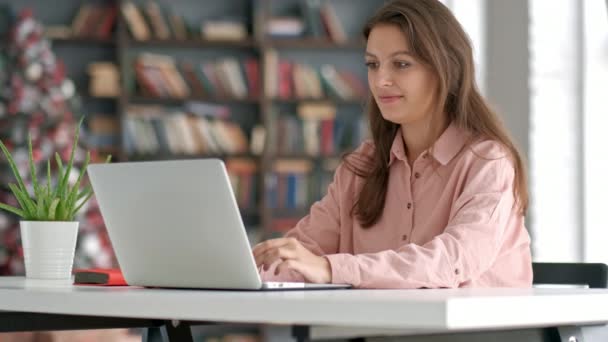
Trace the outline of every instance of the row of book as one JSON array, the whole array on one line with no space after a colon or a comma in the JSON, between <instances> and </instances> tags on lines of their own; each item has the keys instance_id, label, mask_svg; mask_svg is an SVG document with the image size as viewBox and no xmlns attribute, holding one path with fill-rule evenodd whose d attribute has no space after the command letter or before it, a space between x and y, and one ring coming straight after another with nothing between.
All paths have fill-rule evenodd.
<instances>
[{"instance_id":1,"label":"row of book","mask_svg":"<svg viewBox=\"0 0 608 342\"><path fill-rule=\"evenodd\" d=\"M148 96L167 98L185 98L191 96L209 96L238 98L257 97L260 92L259 62L253 58L248 58L240 61L232 57L222 58L218 60L198 62L186 61L177 61L172 56L144 53L134 60L135 75L137 83L141 92Z\"/></svg>"},{"instance_id":2,"label":"row of book","mask_svg":"<svg viewBox=\"0 0 608 342\"><path fill-rule=\"evenodd\" d=\"M339 160L329 161L320 165L316 164L309 160L276 160L273 164L272 172L265 174L265 184L266 204L270 209L287 210L308 210L309 206L322 197L326 192L334 170Z\"/></svg>"},{"instance_id":3,"label":"row of book","mask_svg":"<svg viewBox=\"0 0 608 342\"><path fill-rule=\"evenodd\" d=\"M231 185L240 209L249 211L257 209L257 203L259 203L257 199L258 187L257 174L258 176L258 163L252 159L246 158L230 158L225 161L226 168L228 172L231 183Z\"/></svg>"},{"instance_id":4,"label":"row of book","mask_svg":"<svg viewBox=\"0 0 608 342\"><path fill-rule=\"evenodd\" d=\"M323 2L319 0L302 0L298 2L299 8L293 11L293 15L274 16L269 19L266 25L266 34L273 38L295 38L308 36L309 37L324 39L328 38L337 43L342 43L347 41L348 37L335 9L331 3L327 1Z\"/></svg>"},{"instance_id":5,"label":"row of book","mask_svg":"<svg viewBox=\"0 0 608 342\"><path fill-rule=\"evenodd\" d=\"M120 145L120 141L121 131L120 122L116 115L99 113L90 116L87 120L88 136L87 141L92 148L104 151L109 151L117 149Z\"/></svg>"},{"instance_id":6,"label":"row of book","mask_svg":"<svg viewBox=\"0 0 608 342\"><path fill-rule=\"evenodd\" d=\"M116 5L111 4L85 3L81 5L73 18L70 26L49 26L44 33L50 38L61 38L80 37L106 39L110 39L115 29L118 12Z\"/></svg>"},{"instance_id":7,"label":"row of book","mask_svg":"<svg viewBox=\"0 0 608 342\"><path fill-rule=\"evenodd\" d=\"M125 120L125 149L128 154L167 154L180 155L227 154L225 155L244 154L250 151L249 140L245 132L237 123L214 116L195 115L191 112L177 110L172 112L158 106L132 106L128 108ZM257 141L251 152L258 154L262 152ZM260 136L261 125L256 130L256 134Z\"/></svg>"},{"instance_id":8,"label":"row of book","mask_svg":"<svg viewBox=\"0 0 608 342\"><path fill-rule=\"evenodd\" d=\"M140 41L154 39L167 40L174 39L178 40L195 39L222 40L244 40L248 35L245 21L238 18L225 18L204 20L200 25L195 25L186 21L184 17L175 13L175 11L162 8L154 1L147 1L145 5L139 6L130 1L122 2L121 11L126 20L127 26L133 38Z\"/></svg>"},{"instance_id":9,"label":"row of book","mask_svg":"<svg viewBox=\"0 0 608 342\"><path fill-rule=\"evenodd\" d=\"M364 99L367 94L367 86L355 73L349 70L337 69L335 65L325 64L318 68L312 66L294 62L284 59L280 59L276 50L270 50L265 57L264 89L267 96L271 98L290 99L295 98L306 99L310 98L315 99L329 97L346 100Z\"/></svg>"},{"instance_id":10,"label":"row of book","mask_svg":"<svg viewBox=\"0 0 608 342\"><path fill-rule=\"evenodd\" d=\"M280 155L288 155L299 154L311 156L333 156L357 147L367 136L367 122L363 116L349 116L345 115L337 116L337 111L334 105L326 103L300 103L296 109L296 114L285 112L279 115L275 123L276 127L272 130L276 133L276 141L272 144L274 153Z\"/></svg>"}]
</instances>

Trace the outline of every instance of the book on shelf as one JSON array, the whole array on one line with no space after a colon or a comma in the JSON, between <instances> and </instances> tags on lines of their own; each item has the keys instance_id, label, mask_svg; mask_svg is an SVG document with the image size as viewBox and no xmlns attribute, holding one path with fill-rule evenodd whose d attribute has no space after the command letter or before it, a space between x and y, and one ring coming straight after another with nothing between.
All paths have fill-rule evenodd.
<instances>
[{"instance_id":1,"label":"book on shelf","mask_svg":"<svg viewBox=\"0 0 608 342\"><path fill-rule=\"evenodd\" d=\"M246 39L248 35L246 26L243 20L232 18L222 18L218 19L212 19L206 20L201 23L201 35L203 39L210 40L235 41L241 41Z\"/></svg>"},{"instance_id":2,"label":"book on shelf","mask_svg":"<svg viewBox=\"0 0 608 342\"><path fill-rule=\"evenodd\" d=\"M126 129L125 134L127 152L132 155L149 154L198 155L229 155L246 154L249 150L249 144L246 134L237 123L210 115L197 115L193 113L176 110L168 111L159 106L130 106L127 110L127 116L125 120Z\"/></svg>"},{"instance_id":3,"label":"book on shelf","mask_svg":"<svg viewBox=\"0 0 608 342\"><path fill-rule=\"evenodd\" d=\"M118 11L116 6L112 5L84 3L80 6L71 23L71 35L75 37L96 37L102 39L110 39L116 24Z\"/></svg>"},{"instance_id":4,"label":"book on shelf","mask_svg":"<svg viewBox=\"0 0 608 342\"><path fill-rule=\"evenodd\" d=\"M273 217L270 222L270 230L276 232L283 232L294 227L298 221L309 212L311 206L325 195L330 184L334 178L334 173L342 159L331 159L324 162L316 168L310 161L302 160L276 160L270 173L265 174L266 206L273 210Z\"/></svg>"},{"instance_id":5,"label":"book on shelf","mask_svg":"<svg viewBox=\"0 0 608 342\"><path fill-rule=\"evenodd\" d=\"M126 1L121 4L121 10L122 14L125 19L127 28L135 40L143 41L151 39L151 33L142 13L138 7L134 3L130 1Z\"/></svg>"},{"instance_id":6,"label":"book on shelf","mask_svg":"<svg viewBox=\"0 0 608 342\"><path fill-rule=\"evenodd\" d=\"M367 91L365 83L351 71L347 70L340 70L331 64L323 64L318 70L311 66L278 58L276 51L272 50L266 54L265 63L265 89L266 95L270 98L277 98L287 100L294 98L308 99L323 98L335 98L345 100L352 100L365 98Z\"/></svg>"},{"instance_id":7,"label":"book on shelf","mask_svg":"<svg viewBox=\"0 0 608 342\"><path fill-rule=\"evenodd\" d=\"M171 11L168 15L168 19L171 30L175 39L180 40L184 40L188 39L189 35L189 30L185 21L183 17L175 12Z\"/></svg>"},{"instance_id":8,"label":"book on shelf","mask_svg":"<svg viewBox=\"0 0 608 342\"><path fill-rule=\"evenodd\" d=\"M312 162L305 160L275 160L271 172L265 175L267 207L275 209L296 209L306 207L313 199L315 195L312 190L315 189L313 183L315 179L312 176L313 166Z\"/></svg>"},{"instance_id":9,"label":"book on shelf","mask_svg":"<svg viewBox=\"0 0 608 342\"><path fill-rule=\"evenodd\" d=\"M287 13L276 14L271 16L266 22L264 28L266 36L273 38L296 38L306 36L322 40L325 39L338 43L344 43L348 41L348 37L334 7L330 2L317 0L301 0Z\"/></svg>"},{"instance_id":10,"label":"book on shelf","mask_svg":"<svg viewBox=\"0 0 608 342\"><path fill-rule=\"evenodd\" d=\"M258 165L254 160L246 158L228 158L225 163L229 176L233 191L240 209L249 211L256 209L257 199L257 179Z\"/></svg>"},{"instance_id":11,"label":"book on shelf","mask_svg":"<svg viewBox=\"0 0 608 342\"><path fill-rule=\"evenodd\" d=\"M140 55L135 59L134 64L136 82L143 95L159 98L186 98L192 95L203 97L215 97L241 99L258 96L260 92L259 68L258 61L252 57L247 57L241 60L231 57L220 58L212 61L196 61L187 60L177 61L173 56L145 53Z\"/></svg>"},{"instance_id":12,"label":"book on shelf","mask_svg":"<svg viewBox=\"0 0 608 342\"><path fill-rule=\"evenodd\" d=\"M276 120L275 139L272 145L274 148L273 152L280 156L298 155L309 156L335 156L345 151L353 149L361 143L365 136L365 126L360 122L365 120L360 116L353 118L346 116L337 116L336 106L328 103L305 103L297 105L297 114L286 112L279 114Z\"/></svg>"},{"instance_id":13,"label":"book on shelf","mask_svg":"<svg viewBox=\"0 0 608 342\"><path fill-rule=\"evenodd\" d=\"M152 1L148 1L144 6L144 12L148 18L148 22L151 28L151 30L155 38L162 40L167 40L171 38L171 33L168 24L164 15L160 7L157 2Z\"/></svg>"},{"instance_id":14,"label":"book on shelf","mask_svg":"<svg viewBox=\"0 0 608 342\"><path fill-rule=\"evenodd\" d=\"M154 38L160 40L169 40L173 39L183 41L189 39L197 40L224 41L241 41L246 40L249 35L245 21L241 18L229 17L211 18L204 20L199 23L193 23L187 22L183 16L178 14L172 9L164 8L159 5L157 1L148 1L142 5L138 5L131 1L126 1L122 3L121 10L126 22L128 30L133 38L138 41L147 41Z\"/></svg>"},{"instance_id":15,"label":"book on shelf","mask_svg":"<svg viewBox=\"0 0 608 342\"><path fill-rule=\"evenodd\" d=\"M347 42L348 38L346 34L343 26L337 14L335 9L332 4L328 2L324 2L319 8L321 20L324 26L326 31L331 39L332 40L337 43L343 43Z\"/></svg>"},{"instance_id":16,"label":"book on shelf","mask_svg":"<svg viewBox=\"0 0 608 342\"><path fill-rule=\"evenodd\" d=\"M91 146L93 148L101 150L110 150L117 149L120 144L120 123L116 115L106 114L96 114L90 116L87 122L89 131L88 142Z\"/></svg>"},{"instance_id":17,"label":"book on shelf","mask_svg":"<svg viewBox=\"0 0 608 342\"><path fill-rule=\"evenodd\" d=\"M89 92L92 96L99 97L118 97L120 92L120 74L117 65L111 62L93 62L88 65L89 83Z\"/></svg>"},{"instance_id":18,"label":"book on shelf","mask_svg":"<svg viewBox=\"0 0 608 342\"><path fill-rule=\"evenodd\" d=\"M267 21L266 28L266 35L272 38L296 38L300 37L304 34L305 30L305 23L301 18L293 16L273 16Z\"/></svg>"}]
</instances>

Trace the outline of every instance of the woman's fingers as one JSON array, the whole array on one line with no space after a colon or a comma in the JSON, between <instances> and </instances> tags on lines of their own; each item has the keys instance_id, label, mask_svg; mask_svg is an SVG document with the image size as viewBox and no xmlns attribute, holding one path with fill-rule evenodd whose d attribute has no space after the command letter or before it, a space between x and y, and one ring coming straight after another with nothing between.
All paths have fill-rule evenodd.
<instances>
[{"instance_id":1,"label":"woman's fingers","mask_svg":"<svg viewBox=\"0 0 608 342\"><path fill-rule=\"evenodd\" d=\"M265 271L274 263L279 260L283 260L296 259L299 257L298 256L295 249L290 248L286 247L281 247L268 250L263 254L259 255L256 259L256 265L259 267L263 265Z\"/></svg>"},{"instance_id":2,"label":"woman's fingers","mask_svg":"<svg viewBox=\"0 0 608 342\"><path fill-rule=\"evenodd\" d=\"M254 257L256 257L265 253L271 249L277 248L288 245L292 245L295 239L291 238L279 238L275 239L270 239L256 245L253 249L253 253Z\"/></svg>"}]
</instances>

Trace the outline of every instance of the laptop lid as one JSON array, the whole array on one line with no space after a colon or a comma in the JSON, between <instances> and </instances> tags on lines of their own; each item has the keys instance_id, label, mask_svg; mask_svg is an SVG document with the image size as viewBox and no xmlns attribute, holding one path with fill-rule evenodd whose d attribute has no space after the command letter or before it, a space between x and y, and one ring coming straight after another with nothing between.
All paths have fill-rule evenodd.
<instances>
[{"instance_id":1,"label":"laptop lid","mask_svg":"<svg viewBox=\"0 0 608 342\"><path fill-rule=\"evenodd\" d=\"M120 267L129 285L188 288L258 289L262 286L236 201L231 188L224 163L218 159L200 159L193 160L89 164L88 173Z\"/></svg>"}]
</instances>

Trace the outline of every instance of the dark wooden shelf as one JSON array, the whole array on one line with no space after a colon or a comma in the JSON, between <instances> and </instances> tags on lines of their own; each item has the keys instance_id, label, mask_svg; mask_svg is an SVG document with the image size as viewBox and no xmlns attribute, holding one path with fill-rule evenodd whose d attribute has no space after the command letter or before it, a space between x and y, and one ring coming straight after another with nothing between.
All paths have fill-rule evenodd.
<instances>
[{"instance_id":1,"label":"dark wooden shelf","mask_svg":"<svg viewBox=\"0 0 608 342\"><path fill-rule=\"evenodd\" d=\"M245 98L220 97L206 96L202 97L198 96L192 96L184 98L168 98L170 97L162 98L149 96L139 95L134 95L136 96L129 97L127 101L134 103L144 103L167 104L180 104L184 102L193 101L221 103L253 104L260 103L260 99L251 97Z\"/></svg>"},{"instance_id":2,"label":"dark wooden shelf","mask_svg":"<svg viewBox=\"0 0 608 342\"><path fill-rule=\"evenodd\" d=\"M87 100L110 100L115 101L119 100L119 97L117 96L100 96L92 95L88 93L84 93L79 95L82 97L86 97Z\"/></svg>"},{"instance_id":3,"label":"dark wooden shelf","mask_svg":"<svg viewBox=\"0 0 608 342\"><path fill-rule=\"evenodd\" d=\"M155 39L145 40L136 40L132 38L128 38L127 44L130 46L139 47L152 47L156 46L161 47L174 47L195 48L218 47L252 48L258 45L253 39L240 40L212 40L198 39L178 40L174 39L166 40Z\"/></svg>"},{"instance_id":4,"label":"dark wooden shelf","mask_svg":"<svg viewBox=\"0 0 608 342\"><path fill-rule=\"evenodd\" d=\"M329 98L300 98L302 99L296 98L289 99L275 98L268 98L268 101L279 104L288 105L296 105L303 102L325 102L334 104L339 105L363 105L365 100L357 99L351 99Z\"/></svg>"},{"instance_id":5,"label":"dark wooden shelf","mask_svg":"<svg viewBox=\"0 0 608 342\"><path fill-rule=\"evenodd\" d=\"M343 154L331 155L325 155L313 156L305 154L299 153L292 154L282 154L270 157L275 160L310 160L315 162L328 160L341 159Z\"/></svg>"},{"instance_id":6,"label":"dark wooden shelf","mask_svg":"<svg viewBox=\"0 0 608 342\"><path fill-rule=\"evenodd\" d=\"M76 37L58 38L60 37L53 38L55 37L45 37L50 40L55 44L59 43L64 44L90 44L109 45L113 45L117 42L113 39L107 39L95 37L85 37L87 36L80 37L74 36Z\"/></svg>"},{"instance_id":7,"label":"dark wooden shelf","mask_svg":"<svg viewBox=\"0 0 608 342\"><path fill-rule=\"evenodd\" d=\"M182 154L160 153L156 153L154 154L130 154L127 156L128 160L133 161L153 161L168 160L191 159L207 159L212 158L223 159L238 158L259 159L262 157L255 155L247 153L248 154Z\"/></svg>"},{"instance_id":8,"label":"dark wooden shelf","mask_svg":"<svg viewBox=\"0 0 608 342\"><path fill-rule=\"evenodd\" d=\"M263 41L262 45L273 48L284 48L307 49L364 49L366 45L364 41L350 41L342 43L335 42L327 39L311 38L307 38L287 39L289 38L280 39L274 38L276 39L270 39Z\"/></svg>"}]
</instances>

